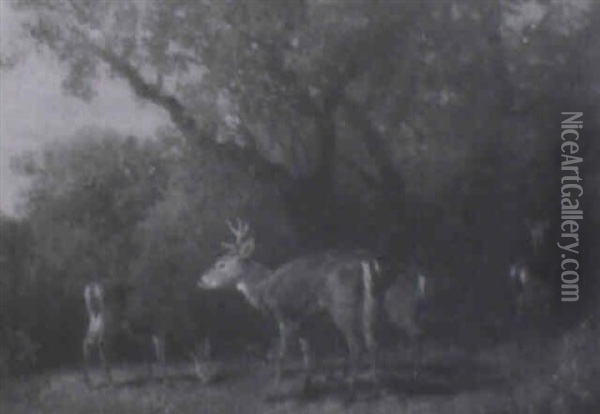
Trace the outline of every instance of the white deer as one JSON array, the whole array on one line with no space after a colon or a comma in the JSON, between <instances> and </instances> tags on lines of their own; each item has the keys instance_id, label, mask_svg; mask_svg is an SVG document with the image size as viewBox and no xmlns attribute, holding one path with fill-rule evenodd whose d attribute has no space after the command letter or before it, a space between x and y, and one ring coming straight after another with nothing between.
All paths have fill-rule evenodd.
<instances>
[{"instance_id":1,"label":"white deer","mask_svg":"<svg viewBox=\"0 0 600 414\"><path fill-rule=\"evenodd\" d=\"M118 334L122 333L136 340L142 338L142 344L152 348L157 361L164 369L165 363L164 335L157 329L152 333L132 331L127 314L127 302L131 286L121 283L103 283L95 281L86 285L84 289L84 297L88 318L88 327L83 342L83 359L84 379L87 385L91 387L91 381L89 373L89 366L92 348L97 348L107 381L112 384L111 366L108 355Z\"/></svg>"},{"instance_id":2,"label":"white deer","mask_svg":"<svg viewBox=\"0 0 600 414\"><path fill-rule=\"evenodd\" d=\"M249 225L238 219L237 226L227 223L235 238L234 243L224 243L227 252L216 260L215 264L201 276L197 286L204 289L236 288L243 294L250 304L274 318L278 325L279 346L276 358L275 385L280 383L283 361L287 354L289 342L296 337L300 328L310 317L320 313L327 314L344 337L349 353L350 385L354 385L354 379L361 352L366 349L373 357L375 351L374 328L376 308L374 289L374 280L379 274L379 263L365 252L329 252L310 255L292 260L272 271L251 259L255 245L254 238L248 235ZM310 361L308 357L308 339L300 338L300 345L304 353L305 385L310 382Z\"/></svg>"}]
</instances>

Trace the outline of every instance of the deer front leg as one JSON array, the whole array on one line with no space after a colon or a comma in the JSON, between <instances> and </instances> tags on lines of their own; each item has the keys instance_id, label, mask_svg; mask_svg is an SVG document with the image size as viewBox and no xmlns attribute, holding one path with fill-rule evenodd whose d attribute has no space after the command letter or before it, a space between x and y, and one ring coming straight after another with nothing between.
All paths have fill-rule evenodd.
<instances>
[{"instance_id":1,"label":"deer front leg","mask_svg":"<svg viewBox=\"0 0 600 414\"><path fill-rule=\"evenodd\" d=\"M302 355L303 367L305 371L309 371L312 367L312 359L310 353L310 345L307 339L303 337L298 339L299 344Z\"/></svg>"},{"instance_id":2,"label":"deer front leg","mask_svg":"<svg viewBox=\"0 0 600 414\"><path fill-rule=\"evenodd\" d=\"M312 383L313 366L312 361L310 347L308 340L305 338L299 338L298 340L302 354L303 362L304 375L303 388L305 392L311 387Z\"/></svg>"},{"instance_id":3,"label":"deer front leg","mask_svg":"<svg viewBox=\"0 0 600 414\"><path fill-rule=\"evenodd\" d=\"M163 380L166 373L166 368L165 345L165 341L163 335L152 335L152 342L154 353L155 359L159 368L162 373Z\"/></svg>"},{"instance_id":4,"label":"deer front leg","mask_svg":"<svg viewBox=\"0 0 600 414\"><path fill-rule=\"evenodd\" d=\"M294 328L289 324L283 321L278 322L279 340L279 348L276 356L275 365L275 385L279 386L281 380L283 367L283 363L284 363L288 353L288 344L294 333Z\"/></svg>"},{"instance_id":5,"label":"deer front leg","mask_svg":"<svg viewBox=\"0 0 600 414\"><path fill-rule=\"evenodd\" d=\"M90 348L93 344L89 339L87 334L82 344L83 358L83 369L84 381L87 387L91 389L91 381L89 371Z\"/></svg>"},{"instance_id":6,"label":"deer front leg","mask_svg":"<svg viewBox=\"0 0 600 414\"><path fill-rule=\"evenodd\" d=\"M109 384L112 384L112 377L110 364L107 355L106 345L105 340L101 340L99 341L98 342L98 347L100 359L105 373L105 375Z\"/></svg>"},{"instance_id":7,"label":"deer front leg","mask_svg":"<svg viewBox=\"0 0 600 414\"><path fill-rule=\"evenodd\" d=\"M354 393L356 378L359 369L360 355L360 350L359 341L357 335L351 334L347 336L348 352L349 350L347 368L349 384L351 394Z\"/></svg>"},{"instance_id":8,"label":"deer front leg","mask_svg":"<svg viewBox=\"0 0 600 414\"><path fill-rule=\"evenodd\" d=\"M412 373L413 379L418 379L422 368L423 357L422 336L421 330L414 324L408 324L407 329L408 346L409 346L411 357L412 362L413 360L413 366Z\"/></svg>"},{"instance_id":9,"label":"deer front leg","mask_svg":"<svg viewBox=\"0 0 600 414\"><path fill-rule=\"evenodd\" d=\"M358 365L360 357L362 336L360 331L361 327L357 325L355 315L347 307L339 306L334 308L331 314L334 321L339 330L343 335L348 350L347 361L344 368L349 380L351 392L354 388L355 376L358 370Z\"/></svg>"}]
</instances>

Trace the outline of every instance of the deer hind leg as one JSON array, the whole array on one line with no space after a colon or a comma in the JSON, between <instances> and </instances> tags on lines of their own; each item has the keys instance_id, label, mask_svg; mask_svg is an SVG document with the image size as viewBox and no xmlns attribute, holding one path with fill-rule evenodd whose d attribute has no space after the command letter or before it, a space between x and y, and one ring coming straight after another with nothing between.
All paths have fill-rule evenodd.
<instances>
[{"instance_id":1,"label":"deer hind leg","mask_svg":"<svg viewBox=\"0 0 600 414\"><path fill-rule=\"evenodd\" d=\"M362 345L362 319L355 309L345 303L339 306L334 307L330 313L335 325L342 334L348 349L347 362L345 366L345 370L352 389L354 386L354 382L360 360L360 356Z\"/></svg>"},{"instance_id":2,"label":"deer hind leg","mask_svg":"<svg viewBox=\"0 0 600 414\"><path fill-rule=\"evenodd\" d=\"M375 338L375 321L373 315L364 315L363 327L362 334L362 338L366 352L367 352L369 366L372 373L375 374L380 365L379 356L379 352L378 345Z\"/></svg>"},{"instance_id":3,"label":"deer hind leg","mask_svg":"<svg viewBox=\"0 0 600 414\"><path fill-rule=\"evenodd\" d=\"M406 328L406 336L408 344L411 359L413 363L412 374L413 378L418 378L422 367L423 359L423 350L421 338L421 331L416 324L411 322L407 321Z\"/></svg>"},{"instance_id":4,"label":"deer hind leg","mask_svg":"<svg viewBox=\"0 0 600 414\"><path fill-rule=\"evenodd\" d=\"M356 378L359 370L360 359L361 353L360 336L352 329L345 333L344 337L345 336L348 348L348 357L346 366L346 370L348 379L349 388L352 395L355 389Z\"/></svg>"},{"instance_id":5,"label":"deer hind leg","mask_svg":"<svg viewBox=\"0 0 600 414\"><path fill-rule=\"evenodd\" d=\"M379 276L380 269L378 261L374 260L369 263L365 261L361 262L363 285L363 294L361 315L356 317L362 318L361 336L366 350L368 354L371 371L375 372L378 366L378 354L377 343L375 337L375 332L377 323L377 319L380 312L381 299L380 294L374 292L374 279Z\"/></svg>"},{"instance_id":6,"label":"deer hind leg","mask_svg":"<svg viewBox=\"0 0 600 414\"><path fill-rule=\"evenodd\" d=\"M361 349L361 340L360 329L355 322L355 320L350 312L340 312L335 315L334 320L336 325L343 335L348 349L347 361L345 367L346 374L349 382L351 392L355 391L354 390L355 381L359 366Z\"/></svg>"},{"instance_id":7,"label":"deer hind leg","mask_svg":"<svg viewBox=\"0 0 600 414\"><path fill-rule=\"evenodd\" d=\"M516 326L516 338L517 350L519 354L522 354L525 349L525 335L527 332L527 321L525 309L525 302L524 297L521 293L516 300L513 321L514 319L514 326Z\"/></svg>"}]
</instances>

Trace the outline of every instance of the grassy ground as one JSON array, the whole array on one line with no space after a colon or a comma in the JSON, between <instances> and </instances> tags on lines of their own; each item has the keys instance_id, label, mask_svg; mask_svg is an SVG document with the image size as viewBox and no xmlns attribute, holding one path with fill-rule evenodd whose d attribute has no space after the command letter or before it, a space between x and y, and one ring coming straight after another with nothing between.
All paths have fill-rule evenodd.
<instances>
[{"instance_id":1,"label":"grassy ground","mask_svg":"<svg viewBox=\"0 0 600 414\"><path fill-rule=\"evenodd\" d=\"M223 363L221 379L206 386L196 379L191 366L171 365L162 376L163 380L148 378L144 367L121 367L114 370L114 385L106 385L99 369L94 374L94 387L90 390L85 387L79 372L68 370L49 373L24 382L3 384L1 393L0 412L16 414L123 413L131 414L204 413L259 413L264 414L287 413L461 413L511 413L526 412L519 404L514 385L520 375L513 362L509 348L489 355L475 356L445 352L430 352L421 365L415 378L413 363L393 357L384 359L384 368L376 377L364 375L359 378L351 396L336 364L316 375L312 388L303 392L299 375L292 369L277 390L273 386L271 369L259 363Z\"/></svg>"},{"instance_id":2,"label":"grassy ground","mask_svg":"<svg viewBox=\"0 0 600 414\"><path fill-rule=\"evenodd\" d=\"M125 413L163 414L254 413L268 414L291 413L374 413L409 413L413 414L448 413L466 414L483 413L572 413L569 408L544 406L544 401L557 392L549 378L555 370L555 364L549 364L542 348L531 348L526 353L517 353L515 346L507 345L488 352L477 355L449 351L445 349L429 350L415 378L414 371L415 365L405 358L390 356L384 359L380 373L375 376L365 374L359 377L352 396L339 368L339 362L328 361L316 376L312 388L303 392L301 377L293 366L277 389L272 385L272 369L257 362L237 362L221 363L221 377L213 383L206 385L196 379L192 365L170 365L164 374L149 379L145 366L118 367L113 371L114 383L110 386L106 384L99 369L94 372L94 387L90 390L83 385L81 373L73 370L57 371L19 382L3 383L0 395L0 412L16 414ZM578 410L576 414L598 413L595 405L589 404ZM546 353L553 353L545 345Z\"/></svg>"}]
</instances>

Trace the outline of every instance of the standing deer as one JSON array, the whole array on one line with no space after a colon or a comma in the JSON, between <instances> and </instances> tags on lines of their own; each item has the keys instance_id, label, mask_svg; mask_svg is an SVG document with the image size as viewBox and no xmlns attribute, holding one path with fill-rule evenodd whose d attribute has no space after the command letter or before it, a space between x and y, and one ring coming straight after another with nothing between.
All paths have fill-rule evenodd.
<instances>
[{"instance_id":1,"label":"standing deer","mask_svg":"<svg viewBox=\"0 0 600 414\"><path fill-rule=\"evenodd\" d=\"M545 274L548 270L547 258L544 253L547 245L547 235L551 223L547 220L526 220L528 232L529 254L519 259L512 264L509 269L509 275L513 291L514 303L513 301L514 315L519 319L523 319L526 315L541 316L540 312L544 312L548 311L551 298L549 286L544 282Z\"/></svg>"},{"instance_id":2,"label":"standing deer","mask_svg":"<svg viewBox=\"0 0 600 414\"><path fill-rule=\"evenodd\" d=\"M354 384L354 376L361 352L366 349L372 356L375 348L374 330L376 303L373 279L378 277L379 263L365 252L330 252L310 255L292 260L272 271L251 259L255 245L254 238L248 235L249 225L238 220L237 227L228 222L229 228L235 237L235 242L222 244L228 251L216 260L215 264L201 276L197 286L204 289L235 288L241 292L249 303L274 318L277 323L279 344L278 352L275 358L275 385L280 383L283 360L287 355L289 342L296 337L303 324L312 316L322 313L327 314L344 337L349 353L350 385ZM309 344L307 338L298 338L304 356L305 386L310 380Z\"/></svg>"},{"instance_id":3,"label":"standing deer","mask_svg":"<svg viewBox=\"0 0 600 414\"><path fill-rule=\"evenodd\" d=\"M84 297L88 318L88 327L83 341L84 379L87 385L91 386L89 371L89 365L92 348L96 347L108 382L112 383L111 367L108 355L118 335L123 334L131 339L153 348L154 354L158 363L164 368L165 364L164 335L157 330L148 335L147 332L133 332L127 313L127 301L132 287L123 283L113 282L106 283L98 282L91 282L84 287Z\"/></svg>"},{"instance_id":4,"label":"standing deer","mask_svg":"<svg viewBox=\"0 0 600 414\"><path fill-rule=\"evenodd\" d=\"M513 316L517 322L522 323L527 319L534 319L549 315L550 307L552 299L552 293L550 288L531 267L526 261L518 261L510 266L509 273L513 297L512 310Z\"/></svg>"},{"instance_id":5,"label":"standing deer","mask_svg":"<svg viewBox=\"0 0 600 414\"><path fill-rule=\"evenodd\" d=\"M510 265L508 274L512 293L511 313L519 334L517 338L517 344L520 350L522 346L522 333L530 334L540 328L540 323L545 318L550 315L553 296L552 290L547 281L546 273L550 270L544 253L547 242L547 233L549 229L549 221L527 221L529 249L529 254L518 259Z\"/></svg>"}]
</instances>

